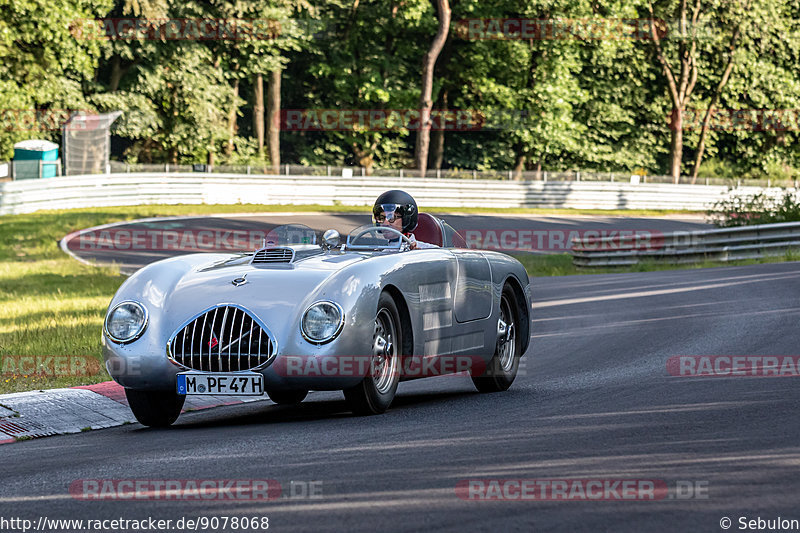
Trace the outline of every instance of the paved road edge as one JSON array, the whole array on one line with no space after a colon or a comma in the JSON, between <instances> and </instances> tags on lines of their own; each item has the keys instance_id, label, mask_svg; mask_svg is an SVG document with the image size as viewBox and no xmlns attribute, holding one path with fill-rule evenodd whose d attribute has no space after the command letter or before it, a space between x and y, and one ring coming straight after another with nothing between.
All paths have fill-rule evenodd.
<instances>
[{"instance_id":1,"label":"paved road edge","mask_svg":"<svg viewBox=\"0 0 800 533\"><path fill-rule=\"evenodd\" d=\"M122 387L113 381L108 381L92 385L69 388L30 391L0 395L0 444L7 444L29 439L56 435L60 435L119 426L136 422L135 418L130 410ZM216 396L188 397L183 412L205 409L226 405L233 405L266 400L267 396L238 399Z\"/></svg>"}]
</instances>

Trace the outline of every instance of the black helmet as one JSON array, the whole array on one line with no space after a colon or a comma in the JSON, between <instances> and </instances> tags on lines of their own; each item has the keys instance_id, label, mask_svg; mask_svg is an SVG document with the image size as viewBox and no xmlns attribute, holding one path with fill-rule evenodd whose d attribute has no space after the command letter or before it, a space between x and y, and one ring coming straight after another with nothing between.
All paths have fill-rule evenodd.
<instances>
[{"instance_id":1,"label":"black helmet","mask_svg":"<svg viewBox=\"0 0 800 533\"><path fill-rule=\"evenodd\" d=\"M417 205L413 197L404 191L398 190L390 190L380 195L376 200L373 207L373 218L376 223L380 223L386 217L402 217L402 232L407 233L413 231L417 226L418 214Z\"/></svg>"}]
</instances>

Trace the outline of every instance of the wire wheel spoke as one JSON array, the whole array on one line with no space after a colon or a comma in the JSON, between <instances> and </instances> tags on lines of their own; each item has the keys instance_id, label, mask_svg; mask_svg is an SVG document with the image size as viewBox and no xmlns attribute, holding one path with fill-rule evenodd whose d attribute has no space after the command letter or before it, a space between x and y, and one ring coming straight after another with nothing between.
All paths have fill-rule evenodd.
<instances>
[{"instance_id":1,"label":"wire wheel spoke","mask_svg":"<svg viewBox=\"0 0 800 533\"><path fill-rule=\"evenodd\" d=\"M382 394L387 392L391 387L397 366L396 347L394 341L396 334L396 327L390 313L385 309L381 309L376 317L373 338L373 348L371 369L376 389Z\"/></svg>"},{"instance_id":2,"label":"wire wheel spoke","mask_svg":"<svg viewBox=\"0 0 800 533\"><path fill-rule=\"evenodd\" d=\"M498 340L497 347L497 353L501 368L505 371L509 371L513 368L515 353L515 325L509 303L504 296L501 301L500 312L500 320L506 324L506 334L502 338Z\"/></svg>"}]
</instances>

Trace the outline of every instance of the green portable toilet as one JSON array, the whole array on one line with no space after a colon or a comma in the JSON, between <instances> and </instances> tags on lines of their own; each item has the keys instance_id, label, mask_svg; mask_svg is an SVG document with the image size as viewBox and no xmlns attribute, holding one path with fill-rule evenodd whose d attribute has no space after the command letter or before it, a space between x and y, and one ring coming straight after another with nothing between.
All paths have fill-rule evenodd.
<instances>
[{"instance_id":1,"label":"green portable toilet","mask_svg":"<svg viewBox=\"0 0 800 533\"><path fill-rule=\"evenodd\" d=\"M58 164L58 145L52 142L44 140L26 140L15 144L14 147L13 176L15 180L22 179L50 178L57 176Z\"/></svg>"}]
</instances>

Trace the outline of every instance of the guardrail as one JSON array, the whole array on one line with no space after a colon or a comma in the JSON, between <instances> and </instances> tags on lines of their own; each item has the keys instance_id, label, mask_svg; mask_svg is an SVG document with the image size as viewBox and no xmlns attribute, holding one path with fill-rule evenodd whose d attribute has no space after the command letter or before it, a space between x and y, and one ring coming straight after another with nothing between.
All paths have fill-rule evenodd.
<instances>
[{"instance_id":1,"label":"guardrail","mask_svg":"<svg viewBox=\"0 0 800 533\"><path fill-rule=\"evenodd\" d=\"M154 204L224 204L251 203L268 205L291 204L350 205L370 205L381 192L393 188L402 188L412 194L422 206L449 207L619 209L667 209L703 211L730 192L727 187L719 186L605 182L567 182L424 179L394 176L390 177L265 176L253 175L197 173L119 173L96 175L74 176L0 183L0 214L28 213L39 210ZM759 187L740 187L736 194L759 192Z\"/></svg>"},{"instance_id":2,"label":"guardrail","mask_svg":"<svg viewBox=\"0 0 800 533\"><path fill-rule=\"evenodd\" d=\"M800 222L758 225L698 231L680 231L662 234L655 233L623 234L606 237L584 237L572 241L573 263L578 266L593 267L634 265L642 261L653 261L675 264L694 263L710 260L723 262L783 255L790 251L800 251Z\"/></svg>"},{"instance_id":3,"label":"guardrail","mask_svg":"<svg viewBox=\"0 0 800 533\"><path fill-rule=\"evenodd\" d=\"M674 177L666 175L633 175L629 172L605 172L576 170L564 171L537 171L446 169L428 169L423 176L418 169L393 169L373 167L369 170L364 167L325 165L314 166L290 164L282 164L276 170L267 164L234 165L182 164L163 163L159 164L127 163L110 160L109 167L111 173L171 173L202 172L227 174L290 176L365 177L389 177L435 179L461 179L570 182L599 181L604 182L649 183L674 184ZM755 187L798 187L798 180L784 179L757 179L749 178L743 181L737 178L699 177L695 180L689 176L680 176L677 184L690 185L718 185L730 187L739 187L743 184Z\"/></svg>"}]
</instances>

